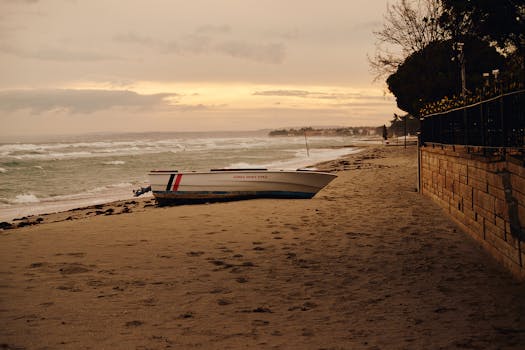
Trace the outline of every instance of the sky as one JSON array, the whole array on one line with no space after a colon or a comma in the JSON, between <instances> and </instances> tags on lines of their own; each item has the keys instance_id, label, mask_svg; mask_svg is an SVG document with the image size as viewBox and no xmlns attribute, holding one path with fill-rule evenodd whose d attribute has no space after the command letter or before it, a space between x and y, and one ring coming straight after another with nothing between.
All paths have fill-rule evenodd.
<instances>
[{"instance_id":1,"label":"sky","mask_svg":"<svg viewBox=\"0 0 525 350\"><path fill-rule=\"evenodd\" d=\"M387 0L184 0L0 0L0 143L2 136L91 133L100 132L251 130L309 126L379 126L391 120L393 113L401 113L382 82L373 82L366 57L374 52L373 30L380 29Z\"/></svg>"}]
</instances>

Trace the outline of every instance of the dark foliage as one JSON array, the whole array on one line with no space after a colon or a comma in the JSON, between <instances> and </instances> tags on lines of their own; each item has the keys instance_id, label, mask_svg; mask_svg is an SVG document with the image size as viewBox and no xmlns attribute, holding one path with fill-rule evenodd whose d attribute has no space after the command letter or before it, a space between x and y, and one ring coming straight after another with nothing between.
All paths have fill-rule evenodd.
<instances>
[{"instance_id":1,"label":"dark foliage","mask_svg":"<svg viewBox=\"0 0 525 350\"><path fill-rule=\"evenodd\" d=\"M439 42L434 42L428 45L423 49L409 56L394 74L390 75L387 80L388 88L396 96L398 108L418 117L420 109L427 103L440 100L445 96L459 95L460 83L459 64L457 58L457 53L453 48L452 40ZM504 59L495 49L479 39L470 37L466 38L464 47L466 64L467 88L472 90L483 85L482 73L503 67Z\"/></svg>"},{"instance_id":2,"label":"dark foliage","mask_svg":"<svg viewBox=\"0 0 525 350\"><path fill-rule=\"evenodd\" d=\"M520 51L524 50L522 42L525 37L525 0L442 0L444 11L440 19L441 25L452 34L452 37L460 41L463 36L475 36L488 42L496 42L500 48Z\"/></svg>"},{"instance_id":3,"label":"dark foliage","mask_svg":"<svg viewBox=\"0 0 525 350\"><path fill-rule=\"evenodd\" d=\"M395 135L415 135L420 129L420 123L419 118L413 117L412 115L408 114L401 116L394 114L394 118L390 122L390 127L388 128L390 136Z\"/></svg>"}]
</instances>

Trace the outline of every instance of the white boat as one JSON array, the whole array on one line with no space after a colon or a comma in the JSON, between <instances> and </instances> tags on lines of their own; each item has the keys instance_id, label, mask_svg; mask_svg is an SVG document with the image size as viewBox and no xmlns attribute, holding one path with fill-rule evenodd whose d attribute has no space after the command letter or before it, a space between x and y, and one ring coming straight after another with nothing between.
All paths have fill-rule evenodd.
<instances>
[{"instance_id":1,"label":"white boat","mask_svg":"<svg viewBox=\"0 0 525 350\"><path fill-rule=\"evenodd\" d=\"M320 190L338 176L333 174L307 170L297 170L293 171L281 170L253 169L213 169L206 172L196 172L165 170L153 170L148 174L152 193L160 205L193 202L209 202L256 198L311 198Z\"/></svg>"}]
</instances>

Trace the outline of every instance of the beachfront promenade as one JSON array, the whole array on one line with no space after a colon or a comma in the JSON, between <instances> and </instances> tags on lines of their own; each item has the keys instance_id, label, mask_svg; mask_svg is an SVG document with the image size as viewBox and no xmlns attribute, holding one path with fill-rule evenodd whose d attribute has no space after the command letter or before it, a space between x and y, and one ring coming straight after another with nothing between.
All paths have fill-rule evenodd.
<instances>
[{"instance_id":1,"label":"beachfront promenade","mask_svg":"<svg viewBox=\"0 0 525 350\"><path fill-rule=\"evenodd\" d=\"M53 223L53 216L46 217L43 224L0 232L1 279L0 298L0 348L55 349L473 349L522 349L525 342L525 285L519 282L452 222L437 205L417 192L417 152L415 147L371 147L360 153L321 166L337 170L339 177L311 200L258 200L163 208L137 206L127 214L82 217L83 211L55 216L74 219Z\"/></svg>"}]
</instances>

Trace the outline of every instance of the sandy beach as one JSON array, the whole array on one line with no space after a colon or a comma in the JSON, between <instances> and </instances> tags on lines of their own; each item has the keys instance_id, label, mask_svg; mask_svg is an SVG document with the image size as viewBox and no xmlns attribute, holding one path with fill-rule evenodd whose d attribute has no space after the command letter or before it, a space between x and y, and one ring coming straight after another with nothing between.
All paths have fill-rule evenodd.
<instances>
[{"instance_id":1,"label":"sandy beach","mask_svg":"<svg viewBox=\"0 0 525 350\"><path fill-rule=\"evenodd\" d=\"M150 198L115 203L15 221L19 228L0 231L0 349L451 349L523 349L525 342L525 285L519 283L452 222L438 206L417 192L417 163L416 148L372 146L359 153L319 165L321 169L336 171L338 177L311 200L277 200L263 199L223 203L158 208Z\"/></svg>"}]
</instances>

